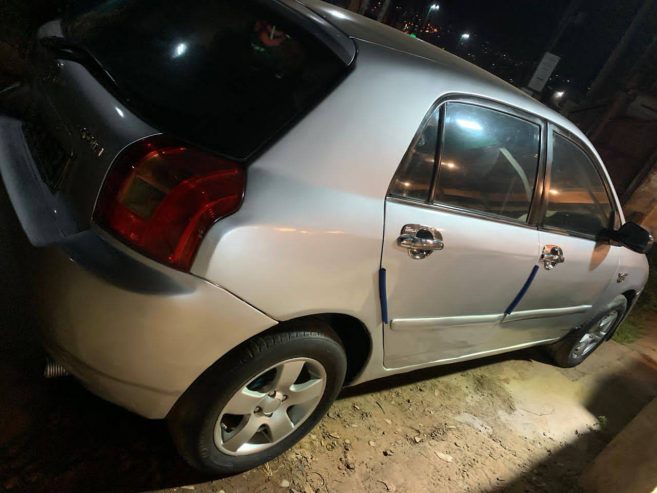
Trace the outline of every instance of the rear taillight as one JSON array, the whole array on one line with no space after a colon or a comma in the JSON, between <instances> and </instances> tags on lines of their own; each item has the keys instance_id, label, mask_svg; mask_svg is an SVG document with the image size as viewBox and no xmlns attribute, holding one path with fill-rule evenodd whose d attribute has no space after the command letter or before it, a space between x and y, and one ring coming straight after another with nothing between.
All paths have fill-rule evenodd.
<instances>
[{"instance_id":1,"label":"rear taillight","mask_svg":"<svg viewBox=\"0 0 657 493\"><path fill-rule=\"evenodd\" d=\"M173 143L160 135L139 141L130 146L118 156L107 177L97 203L94 218L99 225L108 229L126 243L150 257L177 269L189 271L200 243L210 226L218 220L238 210L241 204L245 187L245 173L240 165L188 146Z\"/></svg>"}]
</instances>

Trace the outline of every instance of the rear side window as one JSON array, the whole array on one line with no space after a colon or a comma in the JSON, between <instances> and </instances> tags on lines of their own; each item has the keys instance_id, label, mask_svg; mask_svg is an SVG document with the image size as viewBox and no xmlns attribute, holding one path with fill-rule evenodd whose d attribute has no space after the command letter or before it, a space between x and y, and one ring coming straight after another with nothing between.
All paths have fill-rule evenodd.
<instances>
[{"instance_id":1,"label":"rear side window","mask_svg":"<svg viewBox=\"0 0 657 493\"><path fill-rule=\"evenodd\" d=\"M418 137L402 162L391 185L390 195L424 201L430 200L432 181L437 175L433 197L435 203L526 222L533 196L539 161L541 127L537 124L502 112L471 104L451 102L445 105L443 131L440 135L440 109L435 110L425 123Z\"/></svg>"},{"instance_id":2,"label":"rear side window","mask_svg":"<svg viewBox=\"0 0 657 493\"><path fill-rule=\"evenodd\" d=\"M176 0L118 0L110 2L93 2L65 17L65 29L68 39L87 50L112 77L129 107L152 125L236 160L247 159L287 126L316 104L344 75L347 67L329 48L285 17L264 2L237 0L198 0L191 2Z\"/></svg>"},{"instance_id":3,"label":"rear side window","mask_svg":"<svg viewBox=\"0 0 657 493\"><path fill-rule=\"evenodd\" d=\"M548 194L546 214L542 224L546 227L562 230L573 233L594 237L611 225L612 215L612 207L603 181L594 164L585 153L576 144L555 133L550 180L550 190Z\"/></svg>"},{"instance_id":4,"label":"rear side window","mask_svg":"<svg viewBox=\"0 0 657 493\"><path fill-rule=\"evenodd\" d=\"M434 201L457 207L526 222L533 194L539 161L540 125L497 111L477 106L458 103L447 103L443 142Z\"/></svg>"},{"instance_id":5,"label":"rear side window","mask_svg":"<svg viewBox=\"0 0 657 493\"><path fill-rule=\"evenodd\" d=\"M390 193L399 197L425 201L427 200L430 190L433 176L439 130L440 108L436 108L425 123L415 141L404 158L396 174L390 189Z\"/></svg>"}]
</instances>

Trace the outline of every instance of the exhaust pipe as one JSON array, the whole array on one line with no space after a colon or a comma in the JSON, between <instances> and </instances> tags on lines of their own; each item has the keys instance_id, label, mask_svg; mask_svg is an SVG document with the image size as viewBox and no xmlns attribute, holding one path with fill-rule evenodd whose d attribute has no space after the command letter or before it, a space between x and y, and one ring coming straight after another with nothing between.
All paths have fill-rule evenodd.
<instances>
[{"instance_id":1,"label":"exhaust pipe","mask_svg":"<svg viewBox=\"0 0 657 493\"><path fill-rule=\"evenodd\" d=\"M69 372L59 363L51 357L46 357L46 363L43 374L46 379L55 378L59 377L68 376Z\"/></svg>"}]
</instances>

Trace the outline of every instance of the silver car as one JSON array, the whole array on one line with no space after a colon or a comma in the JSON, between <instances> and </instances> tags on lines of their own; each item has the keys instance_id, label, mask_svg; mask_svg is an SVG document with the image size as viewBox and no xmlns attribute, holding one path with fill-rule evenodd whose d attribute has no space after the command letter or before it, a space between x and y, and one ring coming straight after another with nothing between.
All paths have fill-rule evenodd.
<instances>
[{"instance_id":1,"label":"silver car","mask_svg":"<svg viewBox=\"0 0 657 493\"><path fill-rule=\"evenodd\" d=\"M120 0L77 9L41 27L34 52L29 117L23 122L5 117L0 120L0 164L5 184L27 236L40 249L38 295L43 344L55 360L97 395L148 418L167 418L178 450L192 465L210 472L238 472L265 462L293 445L319 421L344 386L416 369L543 345L561 367L575 366L612 335L646 284L651 234L626 220L600 157L582 133L566 119L488 73L444 51L365 18L315 0L205 0L196 2Z\"/></svg>"}]
</instances>

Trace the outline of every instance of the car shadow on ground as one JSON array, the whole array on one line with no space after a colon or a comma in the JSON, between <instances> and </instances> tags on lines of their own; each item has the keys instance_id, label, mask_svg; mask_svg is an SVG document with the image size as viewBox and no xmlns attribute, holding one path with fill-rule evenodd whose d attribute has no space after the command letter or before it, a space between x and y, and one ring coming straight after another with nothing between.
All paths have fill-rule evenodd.
<instances>
[{"instance_id":1,"label":"car shadow on ground","mask_svg":"<svg viewBox=\"0 0 657 493\"><path fill-rule=\"evenodd\" d=\"M622 370L596 382L595 387L583 404L585 409L600 420L600 429L591 429L578 435L577 439L560 448L556 447L548 453L548 458L528 467L520 476L501 481L498 487L491 489L486 493L574 493L583 491L578 481L595 458L614 437L648 404L657 396L657 362L646 355L638 354L631 365L624 366ZM547 364L552 364L547 355L539 349L531 349L443 367L435 367L370 382L343 391L342 397L365 394L464 371L512 359L530 360ZM637 460L641 460L641 451L637 449ZM573 370L559 370L566 372Z\"/></svg>"},{"instance_id":2,"label":"car shadow on ground","mask_svg":"<svg viewBox=\"0 0 657 493\"><path fill-rule=\"evenodd\" d=\"M597 382L594 390L584 404L585 408L600 420L601 429L580 433L576 440L559 449L552 451L547 458L531 466L520 476L506 481L497 488L491 489L488 493L556 492L563 493L573 493L583 491L579 480L596 457L615 436L648 404L657 396L654 391L654 387L646 383L657 381L657 364L653 359L640 357L631 364L625 367L622 371ZM642 452L638 449L628 452L636 454L637 464L642 460ZM590 461L581 461L582 457L590 458Z\"/></svg>"},{"instance_id":3,"label":"car shadow on ground","mask_svg":"<svg viewBox=\"0 0 657 493\"><path fill-rule=\"evenodd\" d=\"M42 493L48 492L85 493L93 491L132 492L174 487L217 479L202 475L188 466L179 458L168 435L165 422L146 420L95 397L70 378L46 380L42 377L44 357L36 336L37 321L33 311L29 278L33 278L35 250L28 243L13 212L4 188L0 185L0 290L0 419L0 491ZM537 487L558 477L576 477L581 471L567 471L570 455L600 449L645 403L647 396L632 388L632 375L624 374L600 388L599 398L589 403L591 412L602 415L608 412L607 399L623 399L626 403L620 416L608 416L615 429L608 431L609 437L586 436L508 485L503 491L541 491ZM511 359L543 360L539 351L526 351L445 367L431 368L368 383L344 391L342 397L364 394L434 378ZM637 368L636 372L646 372L645 368Z\"/></svg>"}]
</instances>

